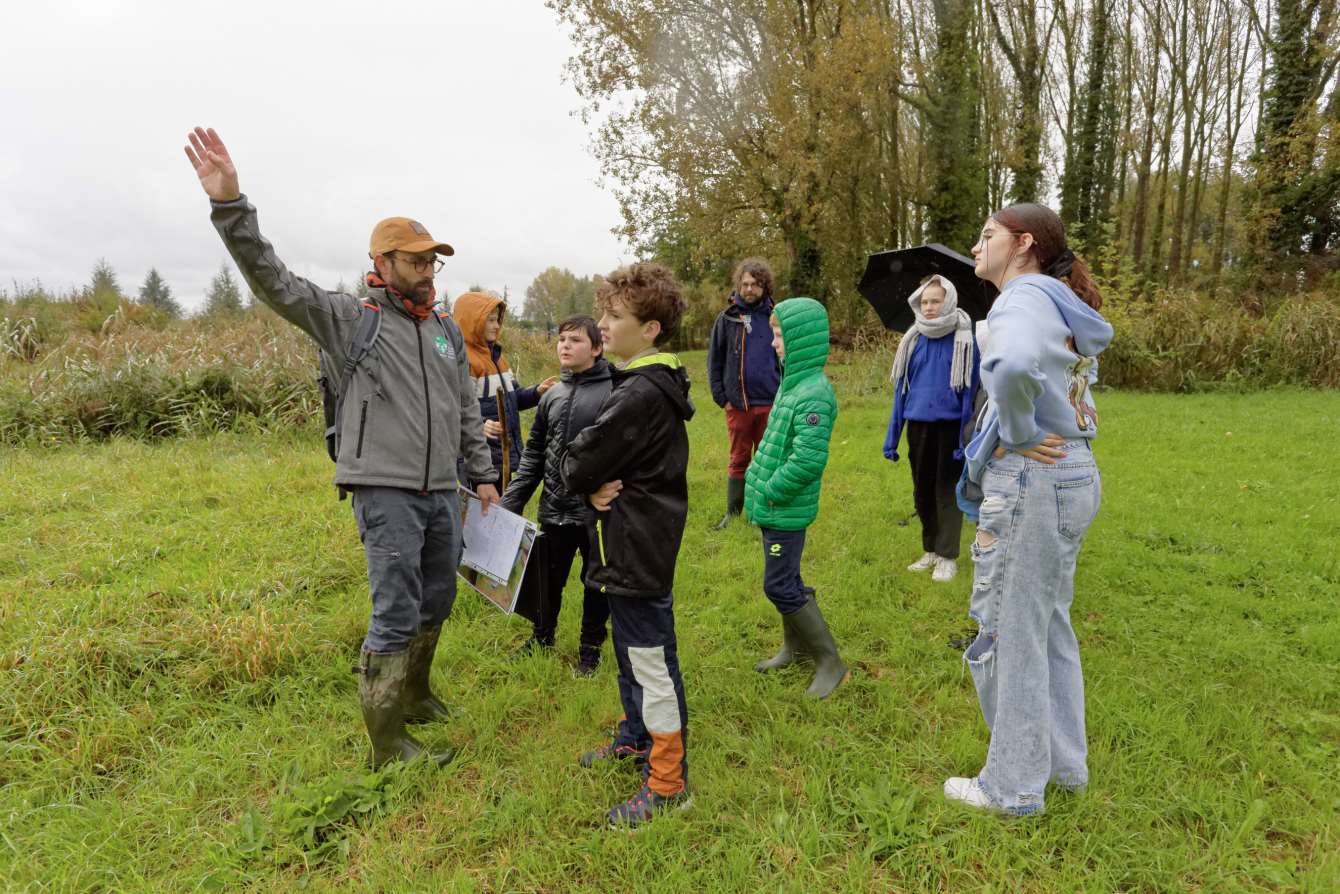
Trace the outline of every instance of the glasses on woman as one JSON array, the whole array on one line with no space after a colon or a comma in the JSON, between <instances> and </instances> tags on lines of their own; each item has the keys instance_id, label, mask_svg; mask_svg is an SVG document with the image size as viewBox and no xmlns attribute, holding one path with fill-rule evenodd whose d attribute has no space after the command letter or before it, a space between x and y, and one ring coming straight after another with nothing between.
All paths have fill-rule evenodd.
<instances>
[{"instance_id":1,"label":"glasses on woman","mask_svg":"<svg viewBox=\"0 0 1340 894\"><path fill-rule=\"evenodd\" d=\"M992 229L986 228L980 233L979 239L972 248L984 247L987 242L996 235L1002 234L1017 235L1014 231L1002 228L998 229Z\"/></svg>"},{"instance_id":2,"label":"glasses on woman","mask_svg":"<svg viewBox=\"0 0 1340 894\"><path fill-rule=\"evenodd\" d=\"M440 272L444 265L444 261L436 257L422 258L404 256L396 254L395 258L406 262L412 266L417 273L428 273L430 270L435 273Z\"/></svg>"}]
</instances>

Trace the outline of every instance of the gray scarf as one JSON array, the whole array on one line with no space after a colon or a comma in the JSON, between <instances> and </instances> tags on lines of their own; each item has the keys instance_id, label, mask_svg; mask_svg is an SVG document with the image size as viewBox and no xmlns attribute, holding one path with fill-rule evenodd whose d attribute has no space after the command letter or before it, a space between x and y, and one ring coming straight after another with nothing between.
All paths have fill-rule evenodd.
<instances>
[{"instance_id":1,"label":"gray scarf","mask_svg":"<svg viewBox=\"0 0 1340 894\"><path fill-rule=\"evenodd\" d=\"M908 389L907 368L918 339L922 336L932 339L941 338L953 332L954 338L950 384L955 391L961 391L970 386L973 355L972 323L966 312L957 309L957 290L953 283L943 276L936 275L911 294L908 302L917 320L901 340L896 353L890 377L895 386L895 392ZM945 296L940 316L931 320L923 316L921 309L921 296L927 286L937 281L944 288Z\"/></svg>"}]
</instances>

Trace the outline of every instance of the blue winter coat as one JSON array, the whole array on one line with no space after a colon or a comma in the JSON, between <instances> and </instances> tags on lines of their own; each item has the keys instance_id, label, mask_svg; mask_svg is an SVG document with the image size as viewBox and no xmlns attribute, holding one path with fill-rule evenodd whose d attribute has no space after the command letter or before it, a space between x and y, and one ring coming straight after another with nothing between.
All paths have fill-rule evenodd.
<instances>
[{"instance_id":1,"label":"blue winter coat","mask_svg":"<svg viewBox=\"0 0 1340 894\"><path fill-rule=\"evenodd\" d=\"M773 307L772 298L764 298L751 307L737 293L732 293L729 306L720 313L711 330L708 360L709 385L714 402L724 408L728 405L740 410L772 405L781 381L781 365L772 346L770 319Z\"/></svg>"}]
</instances>

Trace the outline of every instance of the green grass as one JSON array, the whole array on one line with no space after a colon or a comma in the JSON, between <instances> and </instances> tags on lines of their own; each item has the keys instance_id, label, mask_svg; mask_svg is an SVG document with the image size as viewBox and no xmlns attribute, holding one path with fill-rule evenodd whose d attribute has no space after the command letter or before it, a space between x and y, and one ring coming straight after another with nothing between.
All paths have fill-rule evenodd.
<instances>
[{"instance_id":1,"label":"green grass","mask_svg":"<svg viewBox=\"0 0 1340 894\"><path fill-rule=\"evenodd\" d=\"M942 779L979 769L988 741L968 676L945 640L965 630L970 563L950 586L901 571L921 551L907 466L882 459L887 356L834 370L842 409L803 573L818 590L854 678L825 703L806 700L804 669L763 677L750 667L778 645L779 621L761 593L758 534L740 523L718 538L706 531L724 506L725 425L706 393L701 355L689 355L695 373L691 507L676 587L680 649L690 712L691 809L634 834L602 830L603 811L635 788L632 772L581 772L575 758L619 718L613 662L587 681L572 679L580 598L570 586L556 655L506 661L528 628L462 591L435 668L435 683L460 717L432 735L463 747L452 766L368 775L352 665L367 617L366 580L349 504L335 501L330 466L316 431L0 452L0 832L0 889L82 891L236 889L515 891L1334 891L1340 888L1340 576L1337 477L1340 394L1293 391L1191 396L1103 393L1099 452L1106 502L1081 556L1074 616L1086 666L1092 785L1083 797L1052 795L1044 817L1009 821L970 813L942 801Z\"/></svg>"}]
</instances>

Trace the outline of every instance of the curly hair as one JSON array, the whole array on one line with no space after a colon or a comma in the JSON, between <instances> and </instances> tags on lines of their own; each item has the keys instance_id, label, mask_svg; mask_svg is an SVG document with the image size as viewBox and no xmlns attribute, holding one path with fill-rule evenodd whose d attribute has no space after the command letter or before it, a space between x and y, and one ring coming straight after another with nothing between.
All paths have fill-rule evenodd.
<instances>
[{"instance_id":1,"label":"curly hair","mask_svg":"<svg viewBox=\"0 0 1340 894\"><path fill-rule=\"evenodd\" d=\"M668 268L657 262L637 262L619 268L606 275L595 291L595 305L598 310L607 310L615 303L621 303L642 323L657 321L661 327L654 343L659 346L671 339L677 331L687 307L679 285Z\"/></svg>"},{"instance_id":2,"label":"curly hair","mask_svg":"<svg viewBox=\"0 0 1340 894\"><path fill-rule=\"evenodd\" d=\"M762 288L762 297L769 300L773 295L774 275L767 261L761 257L749 257L739 262L736 266L732 275L732 284L738 292L741 279L745 274L749 274Z\"/></svg>"}]
</instances>

